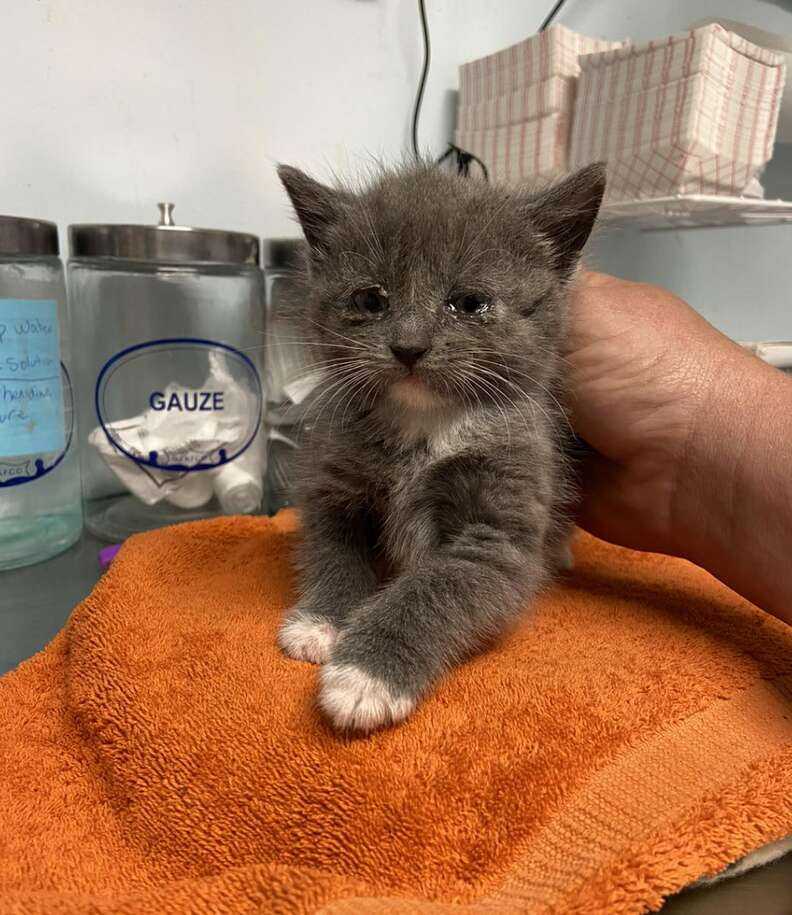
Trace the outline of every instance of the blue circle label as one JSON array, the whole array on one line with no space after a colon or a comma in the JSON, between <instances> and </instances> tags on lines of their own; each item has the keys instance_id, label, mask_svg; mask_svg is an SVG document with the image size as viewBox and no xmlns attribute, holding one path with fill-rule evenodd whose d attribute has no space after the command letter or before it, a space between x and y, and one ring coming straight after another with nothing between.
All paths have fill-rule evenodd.
<instances>
[{"instance_id":1,"label":"blue circle label","mask_svg":"<svg viewBox=\"0 0 792 915\"><path fill-rule=\"evenodd\" d=\"M95 409L100 428L114 449L150 475L183 474L216 469L235 460L252 445L261 427L263 412L263 391L257 368L246 354L228 344L206 339L185 337L160 339L130 346L110 358L101 369L95 385Z\"/></svg>"}]
</instances>

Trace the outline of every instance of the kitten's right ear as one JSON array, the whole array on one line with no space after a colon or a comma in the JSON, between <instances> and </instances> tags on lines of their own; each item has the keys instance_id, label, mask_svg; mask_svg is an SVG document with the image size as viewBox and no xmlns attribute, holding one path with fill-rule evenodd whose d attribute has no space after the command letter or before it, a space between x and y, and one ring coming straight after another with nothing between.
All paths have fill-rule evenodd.
<instances>
[{"instance_id":1,"label":"kitten's right ear","mask_svg":"<svg viewBox=\"0 0 792 915\"><path fill-rule=\"evenodd\" d=\"M570 272L577 261L581 251L590 234L599 211L606 185L606 171L604 163L594 163L583 168L531 198L529 202L529 215L532 225L551 239L556 248L556 260L558 269L565 273Z\"/></svg>"},{"instance_id":2,"label":"kitten's right ear","mask_svg":"<svg viewBox=\"0 0 792 915\"><path fill-rule=\"evenodd\" d=\"M309 245L313 249L322 248L327 229L341 216L346 200L346 194L322 184L316 181L298 169L281 163L277 168L278 174L290 199Z\"/></svg>"}]
</instances>

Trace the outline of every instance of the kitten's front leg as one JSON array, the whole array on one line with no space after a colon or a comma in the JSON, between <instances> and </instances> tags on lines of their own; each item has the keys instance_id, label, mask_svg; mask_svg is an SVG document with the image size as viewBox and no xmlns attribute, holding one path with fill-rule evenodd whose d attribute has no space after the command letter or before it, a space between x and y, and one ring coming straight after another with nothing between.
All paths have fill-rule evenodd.
<instances>
[{"instance_id":1,"label":"kitten's front leg","mask_svg":"<svg viewBox=\"0 0 792 915\"><path fill-rule=\"evenodd\" d=\"M529 601L547 574L544 546L548 507L506 483L491 500L491 487L483 485L477 493L479 505L446 503L427 513L426 522L436 525L435 547L355 611L331 653L331 660L321 673L320 706L338 728L367 731L403 720L442 673L499 634ZM453 473L446 471L446 480L453 489Z\"/></svg>"},{"instance_id":2,"label":"kitten's front leg","mask_svg":"<svg viewBox=\"0 0 792 915\"><path fill-rule=\"evenodd\" d=\"M377 578L371 562L369 519L365 510L351 511L324 498L317 498L303 515L303 535L296 559L300 570L300 596L297 606L291 610L279 633L278 642L284 652L293 658L321 664L327 660L349 610L370 595L377 587Z\"/></svg>"},{"instance_id":3,"label":"kitten's front leg","mask_svg":"<svg viewBox=\"0 0 792 915\"><path fill-rule=\"evenodd\" d=\"M470 525L442 554L422 567L402 574L385 590L371 598L356 611L332 651L331 662L321 672L320 705L333 723L341 728L367 731L405 719L442 673L499 634L526 604L542 574L536 559L507 541L500 533L484 525Z\"/></svg>"}]
</instances>

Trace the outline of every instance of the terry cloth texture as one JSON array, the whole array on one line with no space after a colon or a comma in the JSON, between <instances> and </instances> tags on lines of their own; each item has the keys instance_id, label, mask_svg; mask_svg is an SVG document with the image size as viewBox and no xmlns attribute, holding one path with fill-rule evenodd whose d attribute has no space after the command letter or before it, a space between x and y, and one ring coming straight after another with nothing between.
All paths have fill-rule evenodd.
<instances>
[{"instance_id":1,"label":"terry cloth texture","mask_svg":"<svg viewBox=\"0 0 792 915\"><path fill-rule=\"evenodd\" d=\"M102 581L48 648L0 681L0 913L160 915L170 913L397 913L475 915L514 913L633 913L659 907L663 897L792 831L792 632L684 561L621 550L581 534L575 545L577 569L543 596L523 624L496 647L452 672L406 724L365 739L340 738L325 725L314 708L317 668L282 657L274 641L282 616L294 598L291 554L298 531L289 513L271 519L223 518L136 536L125 545Z\"/></svg>"}]
</instances>

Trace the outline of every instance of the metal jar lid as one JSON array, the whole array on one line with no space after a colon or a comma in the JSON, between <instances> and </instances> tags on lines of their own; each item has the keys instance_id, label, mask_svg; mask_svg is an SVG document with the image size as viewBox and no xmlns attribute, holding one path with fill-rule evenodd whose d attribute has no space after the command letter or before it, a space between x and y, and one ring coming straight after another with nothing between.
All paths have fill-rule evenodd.
<instances>
[{"instance_id":1,"label":"metal jar lid","mask_svg":"<svg viewBox=\"0 0 792 915\"><path fill-rule=\"evenodd\" d=\"M274 238L263 240L263 264L266 269L284 270L295 269L301 265L306 242L301 238Z\"/></svg>"},{"instance_id":2,"label":"metal jar lid","mask_svg":"<svg viewBox=\"0 0 792 915\"><path fill-rule=\"evenodd\" d=\"M58 256L59 248L57 228L54 223L41 220L9 216L0 216L0 256Z\"/></svg>"},{"instance_id":3,"label":"metal jar lid","mask_svg":"<svg viewBox=\"0 0 792 915\"><path fill-rule=\"evenodd\" d=\"M174 225L172 217L174 203L159 203L160 219L158 225L89 224L73 225L68 228L71 257L106 257L148 262L240 264L255 265L259 264L259 242L256 236L244 233Z\"/></svg>"}]
</instances>

